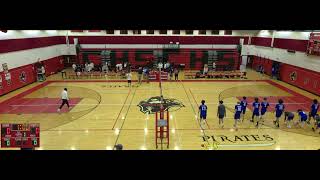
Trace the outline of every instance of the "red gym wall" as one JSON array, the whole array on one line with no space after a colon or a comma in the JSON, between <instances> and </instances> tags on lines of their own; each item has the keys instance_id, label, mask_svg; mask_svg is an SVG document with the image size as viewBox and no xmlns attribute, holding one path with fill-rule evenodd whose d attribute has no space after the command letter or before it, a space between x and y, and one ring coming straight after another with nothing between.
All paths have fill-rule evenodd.
<instances>
[{"instance_id":1,"label":"red gym wall","mask_svg":"<svg viewBox=\"0 0 320 180\"><path fill-rule=\"evenodd\" d=\"M293 85L300 88L320 96L320 73L291 65L282 63L280 67L280 76L281 80L285 82ZM259 65L263 65L265 70L266 74L271 75L271 72L273 60L265 59L258 57L254 56L252 59L252 68L256 70L257 69ZM291 80L290 76L294 71L297 75L297 76L296 80Z\"/></svg>"},{"instance_id":2,"label":"red gym wall","mask_svg":"<svg viewBox=\"0 0 320 180\"><path fill-rule=\"evenodd\" d=\"M11 84L9 85L5 79L5 77L4 72L0 72L0 76L2 77L2 89L0 85L0 95L3 95L7 93L32 83L36 81L37 79L35 64L28 64L30 65L23 66L16 68L12 69L8 69L11 75ZM57 72L63 69L64 67L63 63L61 60L64 58L61 56L42 61L41 61L44 65L46 69L46 76ZM23 72L25 73L26 77L26 81L21 81L20 77Z\"/></svg>"}]
</instances>

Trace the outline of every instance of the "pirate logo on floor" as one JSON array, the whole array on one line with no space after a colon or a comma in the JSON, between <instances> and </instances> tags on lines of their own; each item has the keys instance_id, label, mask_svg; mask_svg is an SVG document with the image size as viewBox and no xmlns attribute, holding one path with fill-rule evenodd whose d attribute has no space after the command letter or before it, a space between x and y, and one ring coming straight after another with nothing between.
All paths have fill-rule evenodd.
<instances>
[{"instance_id":1,"label":"pirate logo on floor","mask_svg":"<svg viewBox=\"0 0 320 180\"><path fill-rule=\"evenodd\" d=\"M26 83L26 74L23 70L23 73L22 71L19 77L20 81L24 83Z\"/></svg>"},{"instance_id":2,"label":"pirate logo on floor","mask_svg":"<svg viewBox=\"0 0 320 180\"><path fill-rule=\"evenodd\" d=\"M140 107L140 111L145 114L153 114L160 111L161 98L160 96L156 96L142 101L136 106ZM185 107L182 102L181 102L178 100L170 98L166 99L164 97L163 102L163 104L164 110L173 111L179 110L180 108Z\"/></svg>"},{"instance_id":3,"label":"pirate logo on floor","mask_svg":"<svg viewBox=\"0 0 320 180\"><path fill-rule=\"evenodd\" d=\"M294 81L297 79L297 73L295 71L290 74L290 78L293 82Z\"/></svg>"}]
</instances>

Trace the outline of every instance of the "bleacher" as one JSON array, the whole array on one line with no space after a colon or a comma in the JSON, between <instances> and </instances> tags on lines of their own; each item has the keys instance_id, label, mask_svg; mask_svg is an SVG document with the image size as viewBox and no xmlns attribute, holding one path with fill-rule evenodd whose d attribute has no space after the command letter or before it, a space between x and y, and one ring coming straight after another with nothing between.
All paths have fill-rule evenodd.
<instances>
[{"instance_id":1,"label":"bleacher","mask_svg":"<svg viewBox=\"0 0 320 180\"><path fill-rule=\"evenodd\" d=\"M110 72L106 73L104 72L95 71L91 72L79 72L81 73L77 75L75 72L68 72L66 78L69 79L103 79L107 78L116 79L124 79L125 77L125 73L123 72Z\"/></svg>"},{"instance_id":2,"label":"bleacher","mask_svg":"<svg viewBox=\"0 0 320 180\"><path fill-rule=\"evenodd\" d=\"M232 71L210 71L206 74L201 74L199 70L186 70L185 72L184 70L184 75L185 79L189 79L204 78L228 78L226 79L235 78L240 78L245 76L245 74L244 74L238 70Z\"/></svg>"}]
</instances>

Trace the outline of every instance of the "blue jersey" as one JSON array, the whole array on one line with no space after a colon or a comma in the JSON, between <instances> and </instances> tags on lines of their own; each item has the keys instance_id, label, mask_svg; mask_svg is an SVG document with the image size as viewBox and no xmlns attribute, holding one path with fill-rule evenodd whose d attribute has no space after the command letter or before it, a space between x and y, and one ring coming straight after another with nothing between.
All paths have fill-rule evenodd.
<instances>
[{"instance_id":1,"label":"blue jersey","mask_svg":"<svg viewBox=\"0 0 320 180\"><path fill-rule=\"evenodd\" d=\"M242 111L242 106L237 104L235 107L235 114L240 114Z\"/></svg>"},{"instance_id":2,"label":"blue jersey","mask_svg":"<svg viewBox=\"0 0 320 180\"><path fill-rule=\"evenodd\" d=\"M307 114L305 112L301 111L298 113L302 121L303 120L307 120Z\"/></svg>"},{"instance_id":3,"label":"blue jersey","mask_svg":"<svg viewBox=\"0 0 320 180\"><path fill-rule=\"evenodd\" d=\"M277 104L275 108L276 110L276 117L280 117L281 116L283 112L285 107L284 104Z\"/></svg>"},{"instance_id":4,"label":"blue jersey","mask_svg":"<svg viewBox=\"0 0 320 180\"><path fill-rule=\"evenodd\" d=\"M247 106L247 101L246 100L242 100L240 104L242 106L242 110L246 108Z\"/></svg>"},{"instance_id":5,"label":"blue jersey","mask_svg":"<svg viewBox=\"0 0 320 180\"><path fill-rule=\"evenodd\" d=\"M204 105L200 105L199 107L200 113L201 115L205 115L207 112L207 106L203 104Z\"/></svg>"},{"instance_id":6,"label":"blue jersey","mask_svg":"<svg viewBox=\"0 0 320 180\"><path fill-rule=\"evenodd\" d=\"M311 115L313 115L317 114L317 112L319 108L319 106L317 102L316 104L312 104L311 109Z\"/></svg>"},{"instance_id":7,"label":"blue jersey","mask_svg":"<svg viewBox=\"0 0 320 180\"><path fill-rule=\"evenodd\" d=\"M261 102L261 112L265 113L266 112L268 107L269 107L269 103L267 102Z\"/></svg>"},{"instance_id":8,"label":"blue jersey","mask_svg":"<svg viewBox=\"0 0 320 180\"><path fill-rule=\"evenodd\" d=\"M253 111L254 113L258 113L259 111L260 103L258 102L253 102L252 107L253 105Z\"/></svg>"}]
</instances>

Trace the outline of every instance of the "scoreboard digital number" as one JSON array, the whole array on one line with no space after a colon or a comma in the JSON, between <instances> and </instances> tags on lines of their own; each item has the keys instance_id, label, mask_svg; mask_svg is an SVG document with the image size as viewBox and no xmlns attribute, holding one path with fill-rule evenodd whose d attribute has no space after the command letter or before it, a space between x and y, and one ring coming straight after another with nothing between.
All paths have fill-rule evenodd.
<instances>
[{"instance_id":1,"label":"scoreboard digital number","mask_svg":"<svg viewBox=\"0 0 320 180\"><path fill-rule=\"evenodd\" d=\"M40 124L36 123L37 124L1 124L1 148L30 148L39 147L40 145Z\"/></svg>"}]
</instances>

